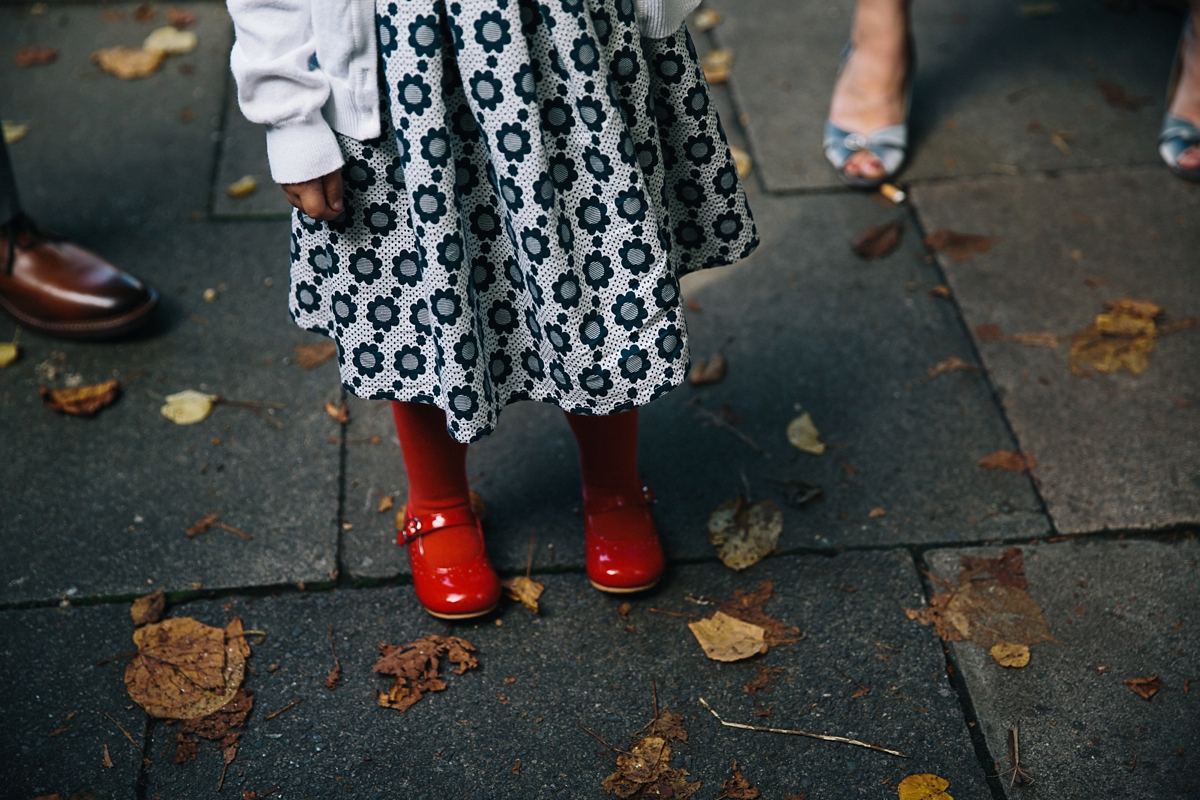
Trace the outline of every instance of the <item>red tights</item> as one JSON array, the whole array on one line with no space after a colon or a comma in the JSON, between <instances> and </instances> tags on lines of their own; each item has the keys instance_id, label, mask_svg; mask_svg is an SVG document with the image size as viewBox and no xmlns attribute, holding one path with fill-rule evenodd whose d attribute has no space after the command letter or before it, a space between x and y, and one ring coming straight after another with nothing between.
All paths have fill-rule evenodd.
<instances>
[{"instance_id":1,"label":"red tights","mask_svg":"<svg viewBox=\"0 0 1200 800\"><path fill-rule=\"evenodd\" d=\"M468 502L469 490L465 465L467 446L454 440L447 432L444 412L435 406L410 402L393 402L392 406L408 478L410 514L422 515L462 506ZM583 482L589 497L613 493L636 492L642 487L637 467L637 409L609 416L584 416L566 413L566 417L578 444ZM461 527L443 529L438 534L426 536L423 545L425 556L433 566L451 566L474 554L477 540L472 529Z\"/></svg>"}]
</instances>

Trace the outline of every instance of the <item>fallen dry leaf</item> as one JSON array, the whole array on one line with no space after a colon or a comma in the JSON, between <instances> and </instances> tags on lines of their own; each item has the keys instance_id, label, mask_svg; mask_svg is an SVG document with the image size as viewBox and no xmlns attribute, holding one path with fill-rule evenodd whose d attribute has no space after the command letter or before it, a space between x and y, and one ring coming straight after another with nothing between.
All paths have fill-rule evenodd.
<instances>
[{"instance_id":1,"label":"fallen dry leaf","mask_svg":"<svg viewBox=\"0 0 1200 800\"><path fill-rule=\"evenodd\" d=\"M19 348L16 342L0 342L0 368L5 368L17 360L20 353Z\"/></svg>"},{"instance_id":2,"label":"fallen dry leaf","mask_svg":"<svg viewBox=\"0 0 1200 800\"><path fill-rule=\"evenodd\" d=\"M1026 666L1030 660L1030 650L1028 645L1009 642L1000 642L990 648L989 653L994 660L1001 666L1012 668L1020 668Z\"/></svg>"},{"instance_id":3,"label":"fallen dry leaf","mask_svg":"<svg viewBox=\"0 0 1200 800\"><path fill-rule=\"evenodd\" d=\"M174 762L180 764L196 758L198 751L198 737L214 742L221 751L226 764L231 763L236 757L241 731L254 705L253 695L246 688L240 688L234 697L221 708L202 717L183 720L174 740L176 747Z\"/></svg>"},{"instance_id":4,"label":"fallen dry leaf","mask_svg":"<svg viewBox=\"0 0 1200 800\"><path fill-rule=\"evenodd\" d=\"M176 28L186 28L196 23L197 19L197 15L192 11L180 8L172 7L167 10L166 15L168 23Z\"/></svg>"},{"instance_id":5,"label":"fallen dry leaf","mask_svg":"<svg viewBox=\"0 0 1200 800\"><path fill-rule=\"evenodd\" d=\"M39 386L39 393L45 405L52 410L75 416L89 416L114 402L120 394L119 380L113 379L100 383L64 389L51 389Z\"/></svg>"},{"instance_id":6,"label":"fallen dry leaf","mask_svg":"<svg viewBox=\"0 0 1200 800\"><path fill-rule=\"evenodd\" d=\"M881 518L886 516L886 510L881 507L875 507L868 513L868 517L873 519L876 518Z\"/></svg>"},{"instance_id":7,"label":"fallen dry leaf","mask_svg":"<svg viewBox=\"0 0 1200 800\"><path fill-rule=\"evenodd\" d=\"M2 130L3 138L5 144L13 144L21 140L28 134L31 126L27 123L21 123L8 120L0 121L0 130Z\"/></svg>"},{"instance_id":8,"label":"fallen dry leaf","mask_svg":"<svg viewBox=\"0 0 1200 800\"><path fill-rule=\"evenodd\" d=\"M753 168L753 161L750 155L745 149L731 145L730 150L731 155L734 159L735 165L739 178L744 179L749 176Z\"/></svg>"},{"instance_id":9,"label":"fallen dry leaf","mask_svg":"<svg viewBox=\"0 0 1200 800\"><path fill-rule=\"evenodd\" d=\"M961 561L962 565L977 571L981 570L986 572L1001 585L1025 590L1030 585L1024 574L1023 555L1021 549L1016 547L1011 547L998 557L989 559L972 556L964 556Z\"/></svg>"},{"instance_id":10,"label":"fallen dry leaf","mask_svg":"<svg viewBox=\"0 0 1200 800\"><path fill-rule=\"evenodd\" d=\"M924 241L927 247L939 253L943 253L953 260L960 263L967 261L974 255L988 252L993 244L998 241L999 237L960 233L942 229L929 234Z\"/></svg>"},{"instance_id":11,"label":"fallen dry leaf","mask_svg":"<svg viewBox=\"0 0 1200 800\"><path fill-rule=\"evenodd\" d=\"M133 623L136 627L159 622L164 615L166 604L166 597L163 589L137 599L133 602L130 608L130 613Z\"/></svg>"},{"instance_id":12,"label":"fallen dry leaf","mask_svg":"<svg viewBox=\"0 0 1200 800\"><path fill-rule=\"evenodd\" d=\"M760 626L741 621L718 610L710 617L688 623L689 628L709 659L724 662L731 662L741 660L767 652L768 646L765 640L765 630Z\"/></svg>"},{"instance_id":13,"label":"fallen dry leaf","mask_svg":"<svg viewBox=\"0 0 1200 800\"><path fill-rule=\"evenodd\" d=\"M826 446L820 439L820 435L810 414L806 412L791 421L787 428L787 437L789 442L799 450L815 455L820 455L825 452Z\"/></svg>"},{"instance_id":14,"label":"fallen dry leaf","mask_svg":"<svg viewBox=\"0 0 1200 800\"><path fill-rule=\"evenodd\" d=\"M783 669L779 667L768 667L758 664L758 676L744 684L742 688L743 692L750 696L756 707L755 714L761 716L770 716L771 712L769 708L764 708L758 697L758 692L770 691L773 687Z\"/></svg>"},{"instance_id":15,"label":"fallen dry leaf","mask_svg":"<svg viewBox=\"0 0 1200 800\"><path fill-rule=\"evenodd\" d=\"M345 403L340 406L335 405L332 401L326 401L324 405L324 409L328 416L336 422L340 424L348 424L350 420L349 416L348 409Z\"/></svg>"},{"instance_id":16,"label":"fallen dry leaf","mask_svg":"<svg viewBox=\"0 0 1200 800\"><path fill-rule=\"evenodd\" d=\"M951 356L945 360L928 368L925 378L925 380L930 380L946 373L958 371L982 371L979 367L971 364L955 356Z\"/></svg>"},{"instance_id":17,"label":"fallen dry leaf","mask_svg":"<svg viewBox=\"0 0 1200 800\"><path fill-rule=\"evenodd\" d=\"M459 676L478 665L478 660L471 654L476 649L468 640L451 636L428 635L405 645L395 646L379 642L380 657L373 667L375 673L389 675L395 678L393 685L386 691L375 691L377 705L405 712L427 692L443 691L447 686L439 673L439 659L444 658L458 667L452 671Z\"/></svg>"},{"instance_id":18,"label":"fallen dry leaf","mask_svg":"<svg viewBox=\"0 0 1200 800\"><path fill-rule=\"evenodd\" d=\"M1004 336L999 326L995 324L981 324L974 327L974 332L977 338L984 342L1003 341Z\"/></svg>"},{"instance_id":19,"label":"fallen dry leaf","mask_svg":"<svg viewBox=\"0 0 1200 800\"><path fill-rule=\"evenodd\" d=\"M765 642L771 647L795 643L802 638L800 629L786 624L766 614L762 609L766 602L773 598L773 582L764 580L755 591L735 590L733 599L721 603L719 607L720 611L739 620L762 627L765 632Z\"/></svg>"},{"instance_id":20,"label":"fallen dry leaf","mask_svg":"<svg viewBox=\"0 0 1200 800\"><path fill-rule=\"evenodd\" d=\"M46 65L52 63L57 59L59 52L56 48L36 45L28 45L18 49L15 55L14 60L17 66L23 68Z\"/></svg>"},{"instance_id":21,"label":"fallen dry leaf","mask_svg":"<svg viewBox=\"0 0 1200 800\"><path fill-rule=\"evenodd\" d=\"M113 768L115 765L111 758L111 754L106 743L103 747L103 751L102 766L109 769Z\"/></svg>"},{"instance_id":22,"label":"fallen dry leaf","mask_svg":"<svg viewBox=\"0 0 1200 800\"><path fill-rule=\"evenodd\" d=\"M394 507L394 498L390 495L381 496L376 513L384 513L390 510Z\"/></svg>"},{"instance_id":23,"label":"fallen dry leaf","mask_svg":"<svg viewBox=\"0 0 1200 800\"><path fill-rule=\"evenodd\" d=\"M294 350L297 355L296 360L303 370L311 370L331 359L337 354L337 345L332 342L320 342L322 343L294 345Z\"/></svg>"},{"instance_id":24,"label":"fallen dry leaf","mask_svg":"<svg viewBox=\"0 0 1200 800\"><path fill-rule=\"evenodd\" d=\"M246 642L240 618L235 617L224 630L203 624L190 617L170 619L138 628L132 636L139 650L127 667L124 680L131 698L151 716L169 719L193 719L207 715L221 708L233 699L241 685L250 648Z\"/></svg>"},{"instance_id":25,"label":"fallen dry leaf","mask_svg":"<svg viewBox=\"0 0 1200 800\"><path fill-rule=\"evenodd\" d=\"M1158 675L1148 677L1123 679L1123 683L1144 699L1148 701L1158 692L1161 687L1162 683Z\"/></svg>"},{"instance_id":26,"label":"fallen dry leaf","mask_svg":"<svg viewBox=\"0 0 1200 800\"><path fill-rule=\"evenodd\" d=\"M334 667L327 675L324 680L324 684L327 689L331 691L335 689L340 680L341 674L341 665L334 648L333 634L334 630L331 626L329 633L329 639L331 654L334 661Z\"/></svg>"},{"instance_id":27,"label":"fallen dry leaf","mask_svg":"<svg viewBox=\"0 0 1200 800\"><path fill-rule=\"evenodd\" d=\"M791 507L800 508L821 496L822 491L819 486L797 479L786 481L772 481L780 484L783 488L785 500Z\"/></svg>"},{"instance_id":28,"label":"fallen dry leaf","mask_svg":"<svg viewBox=\"0 0 1200 800\"><path fill-rule=\"evenodd\" d=\"M1136 111L1141 107L1153 104L1154 99L1150 97L1143 97L1131 95L1123 86L1101 78L1095 81L1095 86L1102 94L1106 103L1111 107L1123 110Z\"/></svg>"},{"instance_id":29,"label":"fallen dry leaf","mask_svg":"<svg viewBox=\"0 0 1200 800\"><path fill-rule=\"evenodd\" d=\"M1162 307L1149 301L1124 298L1105 304L1108 311L1096 315L1092 324L1072 335L1069 356L1070 369L1075 375L1087 376L1093 372L1110 373L1124 369L1137 376L1147 368L1149 355L1155 349L1156 337L1161 334L1154 320L1163 314Z\"/></svg>"},{"instance_id":30,"label":"fallen dry leaf","mask_svg":"<svg viewBox=\"0 0 1200 800\"><path fill-rule=\"evenodd\" d=\"M895 250L901 242L904 226L903 220L896 219L886 223L869 227L856 236L851 245L852 251L858 256L868 259L876 259L886 256Z\"/></svg>"},{"instance_id":31,"label":"fallen dry leaf","mask_svg":"<svg viewBox=\"0 0 1200 800\"><path fill-rule=\"evenodd\" d=\"M218 515L210 512L206 514L199 519L184 532L189 538L193 538L198 535L205 534L214 527L233 533L238 536L249 541L254 538L250 535L238 529L221 522Z\"/></svg>"},{"instance_id":32,"label":"fallen dry leaf","mask_svg":"<svg viewBox=\"0 0 1200 800\"><path fill-rule=\"evenodd\" d=\"M236 199L240 199L248 196L256 191L258 187L258 179L252 175L247 175L230 184L226 189L226 194L231 198Z\"/></svg>"},{"instance_id":33,"label":"fallen dry leaf","mask_svg":"<svg viewBox=\"0 0 1200 800\"><path fill-rule=\"evenodd\" d=\"M199 423L209 416L216 402L220 400L220 395L208 394L189 389L165 397L165 403L160 409L161 415L179 425L189 425Z\"/></svg>"},{"instance_id":34,"label":"fallen dry leaf","mask_svg":"<svg viewBox=\"0 0 1200 800\"><path fill-rule=\"evenodd\" d=\"M980 460L979 466L988 471L999 469L1017 473L1028 472L1036 468L1038 464L1036 457L1031 453L1019 451L998 450Z\"/></svg>"},{"instance_id":35,"label":"fallen dry leaf","mask_svg":"<svg viewBox=\"0 0 1200 800\"><path fill-rule=\"evenodd\" d=\"M198 36L193 32L180 30L172 26L166 26L157 29L150 33L143 42L143 50L150 52L157 52L168 56L185 55L195 50L198 44Z\"/></svg>"},{"instance_id":36,"label":"fallen dry leaf","mask_svg":"<svg viewBox=\"0 0 1200 800\"><path fill-rule=\"evenodd\" d=\"M1043 346L1052 348L1057 347L1061 337L1049 332L1030 332L1028 333L1020 333L1005 337L1005 341L1013 342L1028 346Z\"/></svg>"},{"instance_id":37,"label":"fallen dry leaf","mask_svg":"<svg viewBox=\"0 0 1200 800\"><path fill-rule=\"evenodd\" d=\"M538 601L545 588L543 584L533 580L526 576L522 576L502 581L501 585L506 596L513 600L519 601L529 610L536 614L539 610Z\"/></svg>"},{"instance_id":38,"label":"fallen dry leaf","mask_svg":"<svg viewBox=\"0 0 1200 800\"><path fill-rule=\"evenodd\" d=\"M694 386L706 385L716 383L724 378L726 370L726 363L722 354L716 352L709 360L696 362L688 373L688 383Z\"/></svg>"},{"instance_id":39,"label":"fallen dry leaf","mask_svg":"<svg viewBox=\"0 0 1200 800\"><path fill-rule=\"evenodd\" d=\"M711 544L717 548L717 554L726 566L739 571L753 565L775 549L782 531L782 511L774 501L766 500L750 505L740 494L736 499L727 501L711 514L708 521L708 537Z\"/></svg>"},{"instance_id":40,"label":"fallen dry leaf","mask_svg":"<svg viewBox=\"0 0 1200 800\"><path fill-rule=\"evenodd\" d=\"M759 797L760 791L747 780L739 769L738 762L734 760L732 766L732 775L722 783L722 797L734 800L754 800Z\"/></svg>"},{"instance_id":41,"label":"fallen dry leaf","mask_svg":"<svg viewBox=\"0 0 1200 800\"><path fill-rule=\"evenodd\" d=\"M904 609L908 618L923 624L933 624L940 638L946 641L971 641L987 651L999 643L1023 644L1027 646L1049 641L1057 641L1050 633L1040 606L1024 589L1014 585L1008 585L997 576L1008 576L1007 584L1013 584L1017 578L1024 583L1019 549L1013 548L1008 561L963 557L957 586L949 587L949 592L934 593L927 607L920 609Z\"/></svg>"},{"instance_id":42,"label":"fallen dry leaf","mask_svg":"<svg viewBox=\"0 0 1200 800\"><path fill-rule=\"evenodd\" d=\"M631 746L628 752L619 752L616 761L617 771L603 779L602 787L609 793L625 800L649 800L653 798L668 798L686 800L700 788L700 782L687 782L689 774L686 770L671 767L673 742L688 740L681 715L665 710L655 719L641 730L647 734Z\"/></svg>"},{"instance_id":43,"label":"fallen dry leaf","mask_svg":"<svg viewBox=\"0 0 1200 800\"><path fill-rule=\"evenodd\" d=\"M929 296L936 298L947 299L951 298L952 294L950 287L944 284L940 284L931 288L929 291Z\"/></svg>"},{"instance_id":44,"label":"fallen dry leaf","mask_svg":"<svg viewBox=\"0 0 1200 800\"><path fill-rule=\"evenodd\" d=\"M733 51L727 48L713 48L701 58L701 65L706 81L711 85L717 85L724 84L729 78L734 58Z\"/></svg>"},{"instance_id":45,"label":"fallen dry leaf","mask_svg":"<svg viewBox=\"0 0 1200 800\"><path fill-rule=\"evenodd\" d=\"M715 9L703 8L696 11L692 18L692 27L701 32L706 32L713 29L723 21L723 14Z\"/></svg>"},{"instance_id":46,"label":"fallen dry leaf","mask_svg":"<svg viewBox=\"0 0 1200 800\"><path fill-rule=\"evenodd\" d=\"M99 65L102 70L123 80L133 80L147 77L157 72L166 55L160 51L151 52L138 48L123 46L96 50L91 57L91 61Z\"/></svg>"},{"instance_id":47,"label":"fallen dry leaf","mask_svg":"<svg viewBox=\"0 0 1200 800\"><path fill-rule=\"evenodd\" d=\"M949 782L935 774L919 774L906 777L898 784L897 789L899 800L953 800L952 796L943 791L949 787Z\"/></svg>"},{"instance_id":48,"label":"fallen dry leaf","mask_svg":"<svg viewBox=\"0 0 1200 800\"><path fill-rule=\"evenodd\" d=\"M134 11L133 16L134 20L140 22L148 22L154 20L156 16L156 9L148 3L140 3Z\"/></svg>"}]
</instances>

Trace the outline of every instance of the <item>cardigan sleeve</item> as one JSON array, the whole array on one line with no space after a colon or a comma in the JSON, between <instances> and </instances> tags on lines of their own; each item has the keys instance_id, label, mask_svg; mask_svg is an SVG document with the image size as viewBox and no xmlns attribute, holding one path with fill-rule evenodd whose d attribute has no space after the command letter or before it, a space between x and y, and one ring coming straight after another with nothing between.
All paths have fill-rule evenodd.
<instances>
[{"instance_id":1,"label":"cardigan sleeve","mask_svg":"<svg viewBox=\"0 0 1200 800\"><path fill-rule=\"evenodd\" d=\"M643 37L651 39L660 39L673 35L683 23L686 16L698 6L701 0L637 0L637 8L640 30Z\"/></svg>"},{"instance_id":2,"label":"cardigan sleeve","mask_svg":"<svg viewBox=\"0 0 1200 800\"><path fill-rule=\"evenodd\" d=\"M235 26L236 39L231 54L231 68L237 83L239 105L247 120L267 126L268 153L272 177L278 183L298 183L322 176L341 167L343 156L332 129L320 111L330 96L329 80L318 64L310 3L324 0L228 0L228 7Z\"/></svg>"}]
</instances>

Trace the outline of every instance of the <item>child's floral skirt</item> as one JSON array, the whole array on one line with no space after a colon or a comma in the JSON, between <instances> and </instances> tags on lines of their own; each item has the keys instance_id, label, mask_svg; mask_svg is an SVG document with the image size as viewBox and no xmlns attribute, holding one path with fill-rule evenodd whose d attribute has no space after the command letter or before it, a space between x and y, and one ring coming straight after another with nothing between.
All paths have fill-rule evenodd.
<instances>
[{"instance_id":1,"label":"child's floral skirt","mask_svg":"<svg viewBox=\"0 0 1200 800\"><path fill-rule=\"evenodd\" d=\"M640 39L632 0L462 0L378 0L377 23L386 99L383 137L366 143L338 136L345 155L346 212L330 224L294 215L291 314L300 326L335 338L344 387L358 397L430 403L445 409L451 436L466 443L491 432L504 405L520 400L546 401L578 414L609 414L646 404L684 381L689 357L677 278L689 271L733 263L753 251L758 239L738 175L686 28L663 40Z\"/></svg>"}]
</instances>

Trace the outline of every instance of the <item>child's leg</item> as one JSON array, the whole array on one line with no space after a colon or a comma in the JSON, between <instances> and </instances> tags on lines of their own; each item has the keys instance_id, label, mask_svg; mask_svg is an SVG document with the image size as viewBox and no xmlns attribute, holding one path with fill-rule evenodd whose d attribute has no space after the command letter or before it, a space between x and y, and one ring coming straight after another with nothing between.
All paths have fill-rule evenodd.
<instances>
[{"instance_id":1,"label":"child's leg","mask_svg":"<svg viewBox=\"0 0 1200 800\"><path fill-rule=\"evenodd\" d=\"M408 510L411 516L422 516L470 505L469 488L465 465L467 446L452 439L446 430L445 414L441 409L427 404L407 402L392 402L393 411L409 483ZM480 547L474 526L460 525L442 529L421 538L423 554L432 567L446 567L460 564L476 556Z\"/></svg>"},{"instance_id":2,"label":"child's leg","mask_svg":"<svg viewBox=\"0 0 1200 800\"><path fill-rule=\"evenodd\" d=\"M578 444L583 484L587 493L603 495L641 491L642 485L637 466L638 413L637 408L610 416L585 416L567 413L565 415Z\"/></svg>"},{"instance_id":3,"label":"child's leg","mask_svg":"<svg viewBox=\"0 0 1200 800\"><path fill-rule=\"evenodd\" d=\"M610 416L584 416L565 414L578 443L583 484L587 570L594 587L609 592L630 592L648 588L658 581L665 567L664 555L649 507L651 500L644 488L637 466L637 437L638 415L635 409Z\"/></svg>"}]
</instances>

